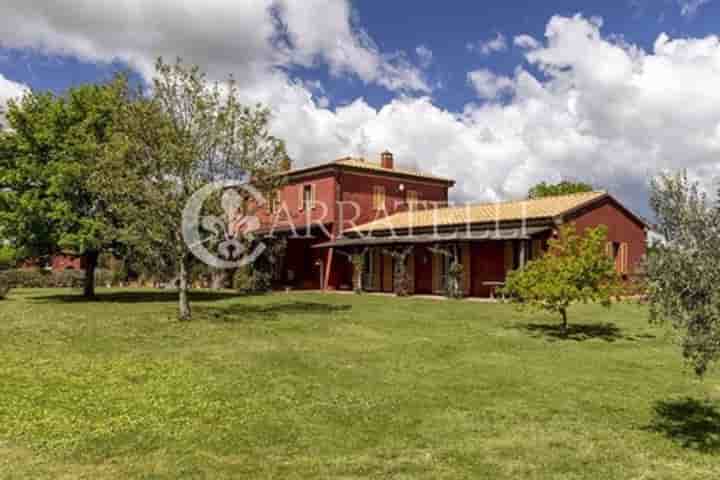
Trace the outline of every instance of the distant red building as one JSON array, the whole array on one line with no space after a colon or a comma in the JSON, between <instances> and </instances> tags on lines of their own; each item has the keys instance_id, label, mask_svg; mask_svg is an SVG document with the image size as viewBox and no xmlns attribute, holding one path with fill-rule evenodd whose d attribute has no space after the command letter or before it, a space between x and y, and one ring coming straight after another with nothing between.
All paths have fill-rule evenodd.
<instances>
[{"instance_id":1,"label":"distant red building","mask_svg":"<svg viewBox=\"0 0 720 480\"><path fill-rule=\"evenodd\" d=\"M593 192L550 198L490 204L448 206L448 191L455 184L452 180L396 168L392 153L384 152L379 164L360 159L348 158L287 172L287 185L282 188L270 209L261 216L264 231L288 238L288 249L277 270L276 279L278 284L301 289L352 289L353 268L349 253L365 252L364 289L371 291L393 292L394 257L387 254L389 249L413 247L407 263L412 293L435 294L444 292L449 258L430 249L441 245L454 251L463 264L465 275L463 290L467 296L489 296L497 284L502 283L509 271L520 267L547 248L547 239L556 234L561 223L574 222L580 230L605 224L608 229L608 254L614 256L619 273L633 275L645 252L646 227L642 220L605 192Z\"/></svg>"}]
</instances>

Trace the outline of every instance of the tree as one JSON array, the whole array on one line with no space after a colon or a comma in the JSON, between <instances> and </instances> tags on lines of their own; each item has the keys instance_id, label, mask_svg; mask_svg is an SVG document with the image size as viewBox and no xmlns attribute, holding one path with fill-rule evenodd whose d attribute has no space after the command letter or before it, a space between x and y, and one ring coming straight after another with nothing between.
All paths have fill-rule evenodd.
<instances>
[{"instance_id":1,"label":"tree","mask_svg":"<svg viewBox=\"0 0 720 480\"><path fill-rule=\"evenodd\" d=\"M620 281L616 272L613 259L606 253L606 228L602 226L587 230L582 234L578 233L574 225L570 224L561 227L558 238L549 240L549 251L539 258L530 262L522 269L511 272L508 277L503 292L510 300L524 307L556 313L561 316L563 332L567 330L567 312L570 306L577 303L597 302L605 306L610 307L612 297L619 293Z\"/></svg>"},{"instance_id":2,"label":"tree","mask_svg":"<svg viewBox=\"0 0 720 480\"><path fill-rule=\"evenodd\" d=\"M67 250L85 257L86 267L84 294L88 298L94 296L95 282L95 270L99 253L115 244L112 232L112 223L99 196L90 189L88 181L98 169L103 152L112 135L115 113L128 99L127 81L121 75L111 82L103 85L86 85L70 89L63 97L48 93L28 92L19 102L9 102L7 114L8 130L0 132L0 230L22 256L42 258Z\"/></svg>"},{"instance_id":3,"label":"tree","mask_svg":"<svg viewBox=\"0 0 720 480\"><path fill-rule=\"evenodd\" d=\"M590 192L594 190L594 187L590 184L582 182L562 181L555 184L551 184L544 182L539 183L530 189L528 193L528 199L534 199L556 196L566 195L575 193Z\"/></svg>"},{"instance_id":4,"label":"tree","mask_svg":"<svg viewBox=\"0 0 720 480\"><path fill-rule=\"evenodd\" d=\"M175 273L179 289L179 320L190 320L191 314L188 294L194 260L192 248L184 240L182 227L184 209L193 195L202 188L217 182L250 178L254 187L268 196L281 184L282 178L276 174L287 157L283 142L268 133L270 112L261 106L245 107L239 101L237 88L232 78L222 83L210 83L198 67L184 65L180 59L175 64L166 64L160 59L157 63L152 94L125 105L118 115L118 128L112 146L107 151L104 173L95 177L95 186L113 208L113 214L121 219L121 236L131 247L133 255L161 274ZM227 192L218 192L202 207L214 216L206 228L224 233L232 222L231 218L220 219ZM249 199L241 196L236 214L250 213L255 206Z\"/></svg>"},{"instance_id":5,"label":"tree","mask_svg":"<svg viewBox=\"0 0 720 480\"><path fill-rule=\"evenodd\" d=\"M662 175L651 183L651 206L656 215L658 228L667 241L657 243L648 257L646 266L647 280L647 293L651 309L651 319L657 322L670 321L675 329L681 334L682 354L698 376L704 375L710 365L720 357L720 255L720 204L712 205L697 183L690 182L683 173L675 175Z\"/></svg>"}]
</instances>

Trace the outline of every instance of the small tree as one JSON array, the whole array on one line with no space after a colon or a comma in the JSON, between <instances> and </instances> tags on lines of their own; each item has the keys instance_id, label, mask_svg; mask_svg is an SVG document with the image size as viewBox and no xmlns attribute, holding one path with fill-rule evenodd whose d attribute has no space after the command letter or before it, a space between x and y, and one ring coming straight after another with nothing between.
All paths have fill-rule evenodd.
<instances>
[{"instance_id":1,"label":"small tree","mask_svg":"<svg viewBox=\"0 0 720 480\"><path fill-rule=\"evenodd\" d=\"M133 256L163 276L173 271L178 283L179 320L189 320L191 316L189 293L194 261L193 246L187 245L183 236L183 212L192 196L202 188L219 181L240 181L248 176L257 190L269 194L284 180L277 174L287 158L283 142L268 133L270 114L268 110L259 106L251 108L241 105L236 83L231 79L222 84L209 82L199 68L186 66L179 59L174 65L158 60L151 96L138 99L119 112L114 142L108 150L103 173L95 177L95 185L121 220L121 235L131 247ZM232 229L230 219L220 220L228 190L213 196L202 208L210 221L202 226L209 231ZM251 214L256 205L243 196L234 215Z\"/></svg>"},{"instance_id":2,"label":"small tree","mask_svg":"<svg viewBox=\"0 0 720 480\"><path fill-rule=\"evenodd\" d=\"M453 246L447 247L437 245L428 249L435 254L441 255L450 259L450 263L447 273L447 281L445 287L445 293L448 298L455 299L461 299L464 295L462 286L464 274L464 268L457 255L457 248Z\"/></svg>"},{"instance_id":3,"label":"small tree","mask_svg":"<svg viewBox=\"0 0 720 480\"><path fill-rule=\"evenodd\" d=\"M528 199L534 199L571 194L575 193L590 192L594 190L594 187L590 184L582 182L562 181L555 184L551 184L544 182L539 183L530 189L528 193Z\"/></svg>"},{"instance_id":4,"label":"small tree","mask_svg":"<svg viewBox=\"0 0 720 480\"><path fill-rule=\"evenodd\" d=\"M508 276L503 292L509 299L521 306L556 313L561 316L563 332L567 330L567 312L570 306L577 303L597 302L606 307L610 306L612 297L619 293L620 283L619 276L616 272L613 259L606 253L606 228L602 226L587 230L582 234L578 233L573 224L564 226L560 229L559 238L550 240L548 252L538 259L531 261L522 269L511 272Z\"/></svg>"},{"instance_id":5,"label":"small tree","mask_svg":"<svg viewBox=\"0 0 720 480\"><path fill-rule=\"evenodd\" d=\"M361 251L350 254L350 260L353 266L353 289L356 294L363 294L363 276L368 249L366 248Z\"/></svg>"},{"instance_id":6,"label":"small tree","mask_svg":"<svg viewBox=\"0 0 720 480\"><path fill-rule=\"evenodd\" d=\"M414 249L412 245L403 249L386 249L383 251L394 259L394 268L393 275L394 291L397 296L408 296L410 292L410 280L407 271L407 260Z\"/></svg>"},{"instance_id":7,"label":"small tree","mask_svg":"<svg viewBox=\"0 0 720 480\"><path fill-rule=\"evenodd\" d=\"M685 174L659 176L651 185L651 206L655 212L660 233L664 235L666 242L657 243L649 254L646 267L648 299L651 307L651 319L658 322L670 321L675 329L681 333L683 355L699 377L705 374L710 364L720 359L720 200L713 205L697 183L689 182Z\"/></svg>"}]
</instances>

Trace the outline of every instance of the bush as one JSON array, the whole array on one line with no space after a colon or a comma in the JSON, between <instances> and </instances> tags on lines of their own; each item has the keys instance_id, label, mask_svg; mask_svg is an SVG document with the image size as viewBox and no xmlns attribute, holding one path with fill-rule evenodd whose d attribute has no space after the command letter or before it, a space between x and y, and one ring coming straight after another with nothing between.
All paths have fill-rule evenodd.
<instances>
[{"instance_id":1,"label":"bush","mask_svg":"<svg viewBox=\"0 0 720 480\"><path fill-rule=\"evenodd\" d=\"M11 247L6 245L7 246L0 246L0 271L15 268L17 261L17 254L15 250Z\"/></svg>"},{"instance_id":2,"label":"bush","mask_svg":"<svg viewBox=\"0 0 720 480\"><path fill-rule=\"evenodd\" d=\"M271 274L262 271L247 267L237 269L233 279L233 288L241 293L265 293L271 290L272 278Z\"/></svg>"},{"instance_id":3,"label":"bush","mask_svg":"<svg viewBox=\"0 0 720 480\"><path fill-rule=\"evenodd\" d=\"M0 300L2 300L6 298L11 288L10 284L7 280L0 277Z\"/></svg>"},{"instance_id":4,"label":"bush","mask_svg":"<svg viewBox=\"0 0 720 480\"><path fill-rule=\"evenodd\" d=\"M36 269L15 269L0 272L0 281L14 288L79 288L83 286L84 280L84 271L68 270L61 272L52 272Z\"/></svg>"}]
</instances>

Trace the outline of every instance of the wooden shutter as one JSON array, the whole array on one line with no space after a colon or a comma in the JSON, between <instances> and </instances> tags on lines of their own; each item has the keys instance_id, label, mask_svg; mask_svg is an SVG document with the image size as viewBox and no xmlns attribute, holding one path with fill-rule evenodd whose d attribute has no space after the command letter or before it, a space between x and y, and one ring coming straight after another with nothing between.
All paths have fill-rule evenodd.
<instances>
[{"instance_id":1,"label":"wooden shutter","mask_svg":"<svg viewBox=\"0 0 720 480\"><path fill-rule=\"evenodd\" d=\"M513 270L514 262L514 247L512 241L505 241L504 248L504 260L505 272L506 274Z\"/></svg>"},{"instance_id":2,"label":"wooden shutter","mask_svg":"<svg viewBox=\"0 0 720 480\"><path fill-rule=\"evenodd\" d=\"M382 261L382 257L379 251L375 250L372 255L374 264L373 277L373 290L381 290L381 279Z\"/></svg>"},{"instance_id":3,"label":"wooden shutter","mask_svg":"<svg viewBox=\"0 0 720 480\"><path fill-rule=\"evenodd\" d=\"M413 252L409 254L406 260L407 261L406 272L408 276L408 289L410 294L414 293L415 289L415 256L416 254L414 250Z\"/></svg>"},{"instance_id":4,"label":"wooden shutter","mask_svg":"<svg viewBox=\"0 0 720 480\"><path fill-rule=\"evenodd\" d=\"M619 251L620 263L620 268L619 270L621 274L627 274L629 269L628 266L628 243L621 243Z\"/></svg>"},{"instance_id":5,"label":"wooden shutter","mask_svg":"<svg viewBox=\"0 0 720 480\"><path fill-rule=\"evenodd\" d=\"M462 288L465 296L470 296L471 292L471 265L470 244L461 244L461 262L463 266L463 275Z\"/></svg>"},{"instance_id":6,"label":"wooden shutter","mask_svg":"<svg viewBox=\"0 0 720 480\"><path fill-rule=\"evenodd\" d=\"M433 252L432 261L432 275L433 293L442 293L442 262L444 259L442 255Z\"/></svg>"},{"instance_id":7,"label":"wooden shutter","mask_svg":"<svg viewBox=\"0 0 720 480\"><path fill-rule=\"evenodd\" d=\"M297 186L299 191L298 203L299 207L298 206L299 211L304 209L304 186L305 185L301 184Z\"/></svg>"},{"instance_id":8,"label":"wooden shutter","mask_svg":"<svg viewBox=\"0 0 720 480\"><path fill-rule=\"evenodd\" d=\"M607 242L606 245L606 254L609 256L607 257L613 258L613 243L611 242Z\"/></svg>"},{"instance_id":9,"label":"wooden shutter","mask_svg":"<svg viewBox=\"0 0 720 480\"><path fill-rule=\"evenodd\" d=\"M542 240L538 239L533 239L532 242L532 247L531 257L533 260L539 258L542 254Z\"/></svg>"},{"instance_id":10,"label":"wooden shutter","mask_svg":"<svg viewBox=\"0 0 720 480\"><path fill-rule=\"evenodd\" d=\"M393 258L389 255L383 255L383 275L382 277L383 281L382 290L385 292L393 292Z\"/></svg>"}]
</instances>

